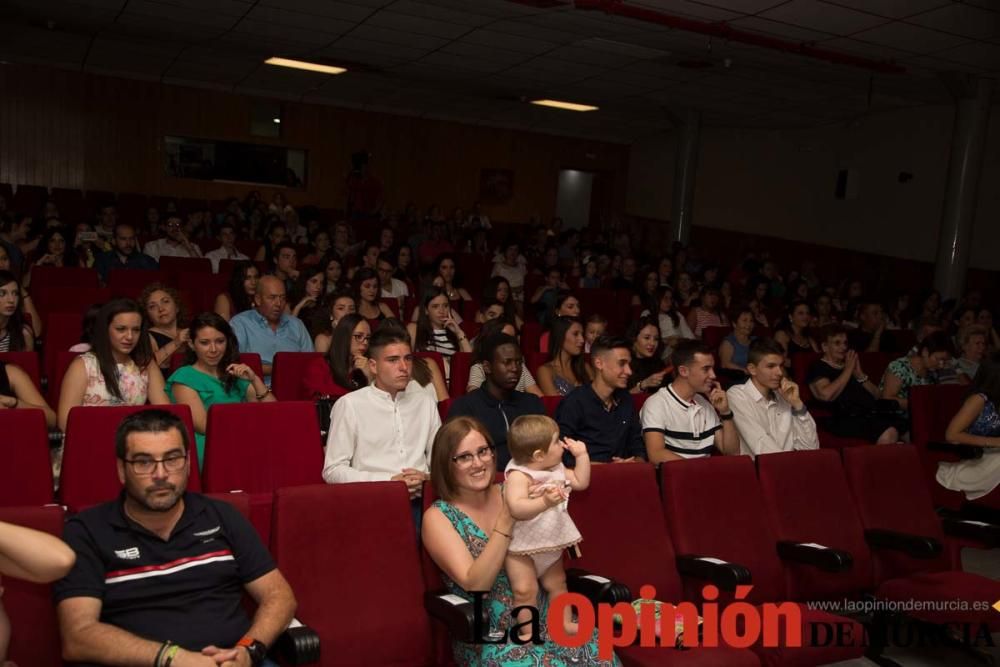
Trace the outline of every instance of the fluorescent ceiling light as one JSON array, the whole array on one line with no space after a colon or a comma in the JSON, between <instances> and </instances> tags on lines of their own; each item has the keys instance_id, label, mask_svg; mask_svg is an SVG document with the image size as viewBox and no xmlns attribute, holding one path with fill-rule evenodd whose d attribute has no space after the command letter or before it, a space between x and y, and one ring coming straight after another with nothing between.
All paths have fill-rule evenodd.
<instances>
[{"instance_id":1,"label":"fluorescent ceiling light","mask_svg":"<svg viewBox=\"0 0 1000 667\"><path fill-rule=\"evenodd\" d=\"M340 74L347 71L345 68L314 63L277 57L271 57L265 61L266 64L331 74Z\"/></svg>"},{"instance_id":2,"label":"fluorescent ceiling light","mask_svg":"<svg viewBox=\"0 0 1000 667\"><path fill-rule=\"evenodd\" d=\"M531 100L531 104L550 107L567 110L582 112L598 110L598 106L587 105L563 101L546 99L539 99L537 100Z\"/></svg>"}]
</instances>

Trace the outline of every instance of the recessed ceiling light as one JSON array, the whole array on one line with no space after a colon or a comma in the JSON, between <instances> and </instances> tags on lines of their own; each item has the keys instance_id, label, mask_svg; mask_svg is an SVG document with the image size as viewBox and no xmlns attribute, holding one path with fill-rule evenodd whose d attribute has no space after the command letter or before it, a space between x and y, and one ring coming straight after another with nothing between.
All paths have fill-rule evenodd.
<instances>
[{"instance_id":1,"label":"recessed ceiling light","mask_svg":"<svg viewBox=\"0 0 1000 667\"><path fill-rule=\"evenodd\" d=\"M584 112L598 110L597 106L588 105L563 101L546 99L540 99L536 100L531 100L531 104L573 111Z\"/></svg>"},{"instance_id":2,"label":"recessed ceiling light","mask_svg":"<svg viewBox=\"0 0 1000 667\"><path fill-rule=\"evenodd\" d=\"M275 117L272 119L275 124L279 124L281 123L281 119L277 117Z\"/></svg>"},{"instance_id":3,"label":"recessed ceiling light","mask_svg":"<svg viewBox=\"0 0 1000 667\"><path fill-rule=\"evenodd\" d=\"M271 57L265 61L266 64L285 67L305 70L331 74L340 74L347 71L345 68L284 58L276 57Z\"/></svg>"}]
</instances>

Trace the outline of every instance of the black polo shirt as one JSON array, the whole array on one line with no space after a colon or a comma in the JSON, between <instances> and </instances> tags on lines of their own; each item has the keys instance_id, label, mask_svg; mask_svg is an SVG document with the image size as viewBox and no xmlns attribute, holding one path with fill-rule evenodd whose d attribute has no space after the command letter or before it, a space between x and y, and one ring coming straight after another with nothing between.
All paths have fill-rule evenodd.
<instances>
[{"instance_id":1,"label":"black polo shirt","mask_svg":"<svg viewBox=\"0 0 1000 667\"><path fill-rule=\"evenodd\" d=\"M624 389L614 390L611 410L607 409L589 383L572 391L560 401L556 411L556 417L562 436L580 440L586 444L591 460L597 462L610 462L613 457L629 458L634 456L643 459L647 458L642 436L641 423L630 393ZM572 457L567 454L563 462L568 466L572 466Z\"/></svg>"},{"instance_id":2,"label":"black polo shirt","mask_svg":"<svg viewBox=\"0 0 1000 667\"><path fill-rule=\"evenodd\" d=\"M250 627L250 621L241 605L245 585L274 570L276 566L251 525L232 505L192 493L184 494L184 511L169 539L165 541L128 518L123 509L124 492L117 500L83 511L67 521L63 537L78 556L70 573L53 586L55 602L75 597L90 597L102 600L101 621L155 642L170 640L189 650L198 651L207 646L234 646Z\"/></svg>"},{"instance_id":3,"label":"black polo shirt","mask_svg":"<svg viewBox=\"0 0 1000 667\"><path fill-rule=\"evenodd\" d=\"M448 417L459 416L468 416L476 418L485 425L497 449L497 470L504 470L510 458L507 442L507 435L510 424L518 417L524 415L545 415L545 409L541 399L535 395L525 392L513 391L508 399L499 401L488 392L485 383L482 387L455 400L450 406Z\"/></svg>"}]
</instances>

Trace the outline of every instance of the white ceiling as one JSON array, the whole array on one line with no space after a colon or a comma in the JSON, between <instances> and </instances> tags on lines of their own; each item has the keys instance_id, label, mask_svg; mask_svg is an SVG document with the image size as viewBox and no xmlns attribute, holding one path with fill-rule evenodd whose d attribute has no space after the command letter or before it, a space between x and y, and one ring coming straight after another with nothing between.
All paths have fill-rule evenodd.
<instances>
[{"instance_id":1,"label":"white ceiling","mask_svg":"<svg viewBox=\"0 0 1000 667\"><path fill-rule=\"evenodd\" d=\"M629 4L699 21L727 23L731 28L900 65L906 73L885 74L577 8L568 0L4 0L0 2L0 59L15 62L40 63L86 71L348 107L628 142L670 127L670 117L689 107L703 110L705 124L747 127L803 127L850 120L864 113L951 101L938 73L951 71L990 76L1000 73L1000 0L625 0ZM349 67L348 74L332 77L265 66L262 61L271 55L316 59ZM521 98L548 97L600 105L599 112L579 114L532 107ZM696 60L708 66L692 69L678 64Z\"/></svg>"}]
</instances>

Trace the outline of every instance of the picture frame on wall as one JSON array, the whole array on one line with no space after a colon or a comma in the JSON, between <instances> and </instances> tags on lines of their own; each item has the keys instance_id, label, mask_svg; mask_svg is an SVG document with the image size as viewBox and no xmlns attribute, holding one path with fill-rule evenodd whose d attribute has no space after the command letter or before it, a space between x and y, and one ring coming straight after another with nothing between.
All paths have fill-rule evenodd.
<instances>
[{"instance_id":1,"label":"picture frame on wall","mask_svg":"<svg viewBox=\"0 0 1000 667\"><path fill-rule=\"evenodd\" d=\"M503 204L509 202L513 196L513 186L514 172L508 169L490 168L482 168L480 178L480 193L479 198L481 202L489 204Z\"/></svg>"}]
</instances>

